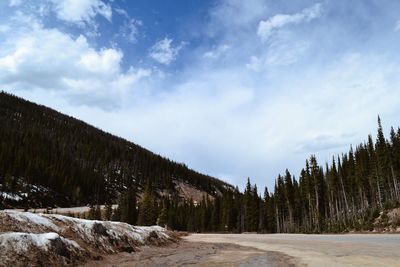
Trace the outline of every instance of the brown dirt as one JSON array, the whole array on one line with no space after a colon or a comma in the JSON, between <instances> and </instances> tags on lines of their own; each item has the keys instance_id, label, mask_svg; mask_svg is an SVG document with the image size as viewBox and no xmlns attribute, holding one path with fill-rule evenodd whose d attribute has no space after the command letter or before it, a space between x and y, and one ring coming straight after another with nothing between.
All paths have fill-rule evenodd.
<instances>
[{"instance_id":1,"label":"brown dirt","mask_svg":"<svg viewBox=\"0 0 400 267\"><path fill-rule=\"evenodd\" d=\"M204 267L253 266L293 267L292 259L282 253L277 253L267 252L253 248L239 246L232 244L216 244L200 242L189 242L183 241L178 244L174 244L167 247L142 247L140 250L133 253L121 253L104 257L102 261L92 261L81 266L88 267L125 267L130 266L134 267L145 266L195 266Z\"/></svg>"},{"instance_id":2,"label":"brown dirt","mask_svg":"<svg viewBox=\"0 0 400 267\"><path fill-rule=\"evenodd\" d=\"M200 203L200 201L204 198L202 197L207 197L211 200L215 199L214 198L214 197L207 193L196 188L189 184L182 182L174 181L176 189L178 190L180 196L185 199L188 200L192 199L195 203Z\"/></svg>"}]
</instances>

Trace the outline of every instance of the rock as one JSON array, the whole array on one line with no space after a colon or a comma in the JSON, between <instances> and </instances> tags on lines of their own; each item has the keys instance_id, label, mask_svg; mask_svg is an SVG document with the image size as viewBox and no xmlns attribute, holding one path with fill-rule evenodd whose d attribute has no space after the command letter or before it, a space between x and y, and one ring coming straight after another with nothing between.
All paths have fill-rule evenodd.
<instances>
[{"instance_id":1,"label":"rock","mask_svg":"<svg viewBox=\"0 0 400 267\"><path fill-rule=\"evenodd\" d=\"M108 236L107 230L103 225L103 224L98 223L94 223L92 229L93 233L104 236Z\"/></svg>"}]
</instances>

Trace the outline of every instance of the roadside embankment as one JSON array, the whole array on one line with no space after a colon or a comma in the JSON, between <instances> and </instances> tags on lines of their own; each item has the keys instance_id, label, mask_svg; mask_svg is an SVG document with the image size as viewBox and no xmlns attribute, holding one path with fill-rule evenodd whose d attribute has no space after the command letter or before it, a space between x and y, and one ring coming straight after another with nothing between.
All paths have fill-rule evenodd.
<instances>
[{"instance_id":1,"label":"roadside embankment","mask_svg":"<svg viewBox=\"0 0 400 267\"><path fill-rule=\"evenodd\" d=\"M0 211L0 266L32 266L75 265L91 260L101 259L104 255L122 252L132 252L141 246L163 246L177 241L178 237L160 226L138 227L119 222L87 220L52 214L36 214L28 212L10 211Z\"/></svg>"}]
</instances>

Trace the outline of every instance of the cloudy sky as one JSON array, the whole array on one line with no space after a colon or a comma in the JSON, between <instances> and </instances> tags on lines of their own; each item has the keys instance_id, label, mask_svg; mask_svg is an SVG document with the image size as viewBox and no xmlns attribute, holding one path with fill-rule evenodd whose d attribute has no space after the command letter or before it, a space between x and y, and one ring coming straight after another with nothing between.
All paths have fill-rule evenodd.
<instances>
[{"instance_id":1,"label":"cloudy sky","mask_svg":"<svg viewBox=\"0 0 400 267\"><path fill-rule=\"evenodd\" d=\"M386 132L390 126L400 127L400 2L396 0L323 0L319 1L305 0L282 1L272 0L169 0L150 1L146 0L0 0L0 89L66 113L177 161L185 163L196 170L215 176L242 187L248 176L261 187L272 186L277 175L288 168L297 176L309 154L316 154L321 164L330 159L331 155L345 152L349 146L364 141L369 133L375 136L377 115L380 113Z\"/></svg>"}]
</instances>

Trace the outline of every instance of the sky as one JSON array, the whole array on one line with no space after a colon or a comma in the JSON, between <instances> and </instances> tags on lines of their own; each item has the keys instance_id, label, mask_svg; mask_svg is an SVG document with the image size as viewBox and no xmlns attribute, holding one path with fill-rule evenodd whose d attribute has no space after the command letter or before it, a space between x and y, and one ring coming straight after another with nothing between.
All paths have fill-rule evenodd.
<instances>
[{"instance_id":1,"label":"sky","mask_svg":"<svg viewBox=\"0 0 400 267\"><path fill-rule=\"evenodd\" d=\"M175 161L183 162L193 169L219 178L242 188L248 177L260 187L273 187L275 178L287 168L297 177L310 154L315 154L323 166L332 156L348 151L350 144L356 145L367 139L368 133L376 137L377 115L381 116L385 132L400 125L400 1L394 0L291 0L173 0L0 0L0 89L50 107L129 140Z\"/></svg>"}]
</instances>

